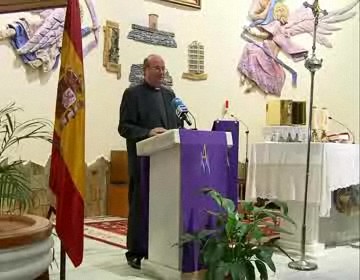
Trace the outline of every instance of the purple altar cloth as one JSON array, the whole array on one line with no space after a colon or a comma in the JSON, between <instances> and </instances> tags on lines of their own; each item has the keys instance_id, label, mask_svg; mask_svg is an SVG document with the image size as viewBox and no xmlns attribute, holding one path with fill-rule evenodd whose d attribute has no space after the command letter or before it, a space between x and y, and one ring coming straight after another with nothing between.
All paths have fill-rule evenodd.
<instances>
[{"instance_id":1,"label":"purple altar cloth","mask_svg":"<svg viewBox=\"0 0 360 280\"><path fill-rule=\"evenodd\" d=\"M148 254L148 249L149 227L149 187L150 181L149 183L150 175L149 177L150 169L150 158L148 157L142 156L138 158L138 162L140 170L140 183L141 205L141 221L139 221L140 224L138 225L139 229L139 233L141 237L141 243L139 247L143 253L147 258Z\"/></svg>"},{"instance_id":2,"label":"purple altar cloth","mask_svg":"<svg viewBox=\"0 0 360 280\"><path fill-rule=\"evenodd\" d=\"M207 196L202 193L201 189L205 187L214 188L225 196L227 195L229 172L229 163L228 150L225 132L209 131L195 131L182 129L179 131L181 146L180 152L181 178L181 185L182 225L183 233L192 233L207 228L214 228L215 223L215 219L206 212L207 210L218 211L217 205ZM191 272L198 271L201 267L199 260L199 248L191 244L186 244L183 249L182 272Z\"/></svg>"},{"instance_id":3,"label":"purple altar cloth","mask_svg":"<svg viewBox=\"0 0 360 280\"><path fill-rule=\"evenodd\" d=\"M214 121L212 129L214 131L224 131L231 132L232 136L233 146L229 150L229 159L230 165L229 178L229 182L228 187L226 192L227 198L232 199L236 207L239 196L238 183L238 169L239 147L239 122L231 120L218 120Z\"/></svg>"}]
</instances>

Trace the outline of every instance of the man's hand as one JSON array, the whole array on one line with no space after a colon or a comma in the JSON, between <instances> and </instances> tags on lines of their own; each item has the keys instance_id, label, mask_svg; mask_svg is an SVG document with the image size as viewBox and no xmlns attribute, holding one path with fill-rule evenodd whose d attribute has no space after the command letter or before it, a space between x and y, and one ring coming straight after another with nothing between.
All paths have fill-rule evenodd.
<instances>
[{"instance_id":1,"label":"man's hand","mask_svg":"<svg viewBox=\"0 0 360 280\"><path fill-rule=\"evenodd\" d=\"M156 136L156 135L164 133L166 130L165 128L161 127L158 127L151 129L148 135L149 137Z\"/></svg>"}]
</instances>

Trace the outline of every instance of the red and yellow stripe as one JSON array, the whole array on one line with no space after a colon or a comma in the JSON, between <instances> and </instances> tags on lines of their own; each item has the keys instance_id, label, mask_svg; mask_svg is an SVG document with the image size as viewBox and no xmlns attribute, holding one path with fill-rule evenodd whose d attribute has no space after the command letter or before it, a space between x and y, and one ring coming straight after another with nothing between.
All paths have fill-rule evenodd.
<instances>
[{"instance_id":1,"label":"red and yellow stripe","mask_svg":"<svg viewBox=\"0 0 360 280\"><path fill-rule=\"evenodd\" d=\"M61 66L57 94L51 163L50 177L49 181L51 189L54 191L57 200L56 207L56 230L58 235L67 254L75 266L81 265L83 257L84 209L85 185L85 94L83 61L81 27L80 9L78 0L68 0L61 54Z\"/></svg>"}]
</instances>

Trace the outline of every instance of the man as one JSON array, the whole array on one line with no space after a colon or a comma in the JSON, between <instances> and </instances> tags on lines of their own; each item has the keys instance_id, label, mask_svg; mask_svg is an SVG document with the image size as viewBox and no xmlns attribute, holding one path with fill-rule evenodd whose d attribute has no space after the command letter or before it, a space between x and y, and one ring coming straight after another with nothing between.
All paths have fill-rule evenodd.
<instances>
[{"instance_id":1,"label":"man","mask_svg":"<svg viewBox=\"0 0 360 280\"><path fill-rule=\"evenodd\" d=\"M171 105L171 101L175 98L175 94L162 86L165 72L165 64L163 59L157 55L150 55L144 61L144 83L125 90L121 103L120 110L120 119L118 129L120 135L126 139L128 155L129 181L129 212L128 223L127 246L128 251L126 255L128 263L133 268L140 269L141 265L141 259L147 256L148 216L147 217L148 209L143 209L148 206L148 190L140 191L140 159L137 155L136 146L137 142L147 138L155 136L164 132L168 129L173 129L179 127L180 123L176 117L175 108Z\"/></svg>"}]
</instances>

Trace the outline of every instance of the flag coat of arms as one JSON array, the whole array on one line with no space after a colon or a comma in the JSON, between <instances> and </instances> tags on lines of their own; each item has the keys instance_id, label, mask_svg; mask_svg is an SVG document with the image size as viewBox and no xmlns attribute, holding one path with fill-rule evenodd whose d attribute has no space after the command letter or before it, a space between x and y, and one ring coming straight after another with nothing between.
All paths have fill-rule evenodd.
<instances>
[{"instance_id":1,"label":"flag coat of arms","mask_svg":"<svg viewBox=\"0 0 360 280\"><path fill-rule=\"evenodd\" d=\"M55 118L49 184L56 197L56 231L64 249L76 268L81 264L83 257L83 237L85 181L85 96L81 26L80 8L78 0L68 0L65 22L61 53L61 63L56 101Z\"/></svg>"}]
</instances>

